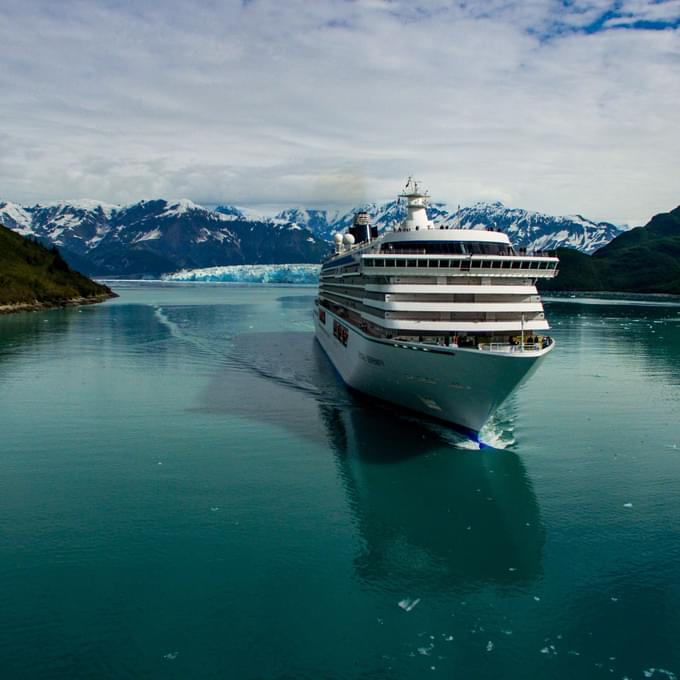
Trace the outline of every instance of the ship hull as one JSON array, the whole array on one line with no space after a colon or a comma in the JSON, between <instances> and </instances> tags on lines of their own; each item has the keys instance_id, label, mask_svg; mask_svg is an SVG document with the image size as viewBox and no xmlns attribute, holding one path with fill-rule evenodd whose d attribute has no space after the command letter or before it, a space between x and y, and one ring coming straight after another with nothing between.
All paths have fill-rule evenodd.
<instances>
[{"instance_id":1,"label":"ship hull","mask_svg":"<svg viewBox=\"0 0 680 680\"><path fill-rule=\"evenodd\" d=\"M446 422L476 439L483 425L503 402L538 366L553 345L539 352L495 353L471 349L433 347L372 338L326 309L322 319L316 309L314 315L316 337L344 382L357 391Z\"/></svg>"}]
</instances>

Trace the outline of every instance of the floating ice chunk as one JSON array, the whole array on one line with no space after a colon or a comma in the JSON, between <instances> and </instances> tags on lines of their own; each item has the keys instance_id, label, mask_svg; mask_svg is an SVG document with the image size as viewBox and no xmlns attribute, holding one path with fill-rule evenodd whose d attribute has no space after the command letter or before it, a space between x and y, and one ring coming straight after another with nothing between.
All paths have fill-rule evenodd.
<instances>
[{"instance_id":1,"label":"floating ice chunk","mask_svg":"<svg viewBox=\"0 0 680 680\"><path fill-rule=\"evenodd\" d=\"M417 648L418 653L422 655L428 656L432 653L431 652L434 647L432 644L426 647L421 647Z\"/></svg>"},{"instance_id":2,"label":"floating ice chunk","mask_svg":"<svg viewBox=\"0 0 680 680\"><path fill-rule=\"evenodd\" d=\"M217 506L215 506L210 508L212 512L215 512L219 511L220 508Z\"/></svg>"},{"instance_id":3,"label":"floating ice chunk","mask_svg":"<svg viewBox=\"0 0 680 680\"><path fill-rule=\"evenodd\" d=\"M662 675L666 677L670 680L677 680L677 676L672 672L668 670L660 668L652 668L643 671L646 678L652 678L656 674Z\"/></svg>"},{"instance_id":4,"label":"floating ice chunk","mask_svg":"<svg viewBox=\"0 0 680 680\"><path fill-rule=\"evenodd\" d=\"M624 508L632 508L633 506L633 504L629 502L623 505Z\"/></svg>"},{"instance_id":5,"label":"floating ice chunk","mask_svg":"<svg viewBox=\"0 0 680 680\"><path fill-rule=\"evenodd\" d=\"M516 568L514 567L509 567L508 570L510 572L515 572L516 570Z\"/></svg>"},{"instance_id":6,"label":"floating ice chunk","mask_svg":"<svg viewBox=\"0 0 680 680\"><path fill-rule=\"evenodd\" d=\"M445 637L445 640L448 642L450 642L454 640L454 637L451 635L449 635Z\"/></svg>"},{"instance_id":7,"label":"floating ice chunk","mask_svg":"<svg viewBox=\"0 0 680 680\"><path fill-rule=\"evenodd\" d=\"M398 603L399 607L408 612L412 611L417 605L420 602L420 598L413 599L405 598Z\"/></svg>"},{"instance_id":8,"label":"floating ice chunk","mask_svg":"<svg viewBox=\"0 0 680 680\"><path fill-rule=\"evenodd\" d=\"M618 598L616 597L611 597L610 600L615 603L618 602Z\"/></svg>"},{"instance_id":9,"label":"floating ice chunk","mask_svg":"<svg viewBox=\"0 0 680 680\"><path fill-rule=\"evenodd\" d=\"M538 596L534 596L533 599L538 602L539 601L542 599Z\"/></svg>"},{"instance_id":10,"label":"floating ice chunk","mask_svg":"<svg viewBox=\"0 0 680 680\"><path fill-rule=\"evenodd\" d=\"M177 652L169 652L163 656L164 659L169 660L175 660L177 657L179 653Z\"/></svg>"},{"instance_id":11,"label":"floating ice chunk","mask_svg":"<svg viewBox=\"0 0 680 680\"><path fill-rule=\"evenodd\" d=\"M486 651L489 652L493 651L494 647L494 643L492 641L488 641L486 647Z\"/></svg>"}]
</instances>

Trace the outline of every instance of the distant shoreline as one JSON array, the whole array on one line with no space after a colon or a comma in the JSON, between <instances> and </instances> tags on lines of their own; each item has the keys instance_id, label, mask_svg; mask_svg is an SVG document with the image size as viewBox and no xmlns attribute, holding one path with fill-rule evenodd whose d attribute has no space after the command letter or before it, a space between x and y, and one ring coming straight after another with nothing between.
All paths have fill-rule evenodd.
<instances>
[{"instance_id":1,"label":"distant shoreline","mask_svg":"<svg viewBox=\"0 0 680 680\"><path fill-rule=\"evenodd\" d=\"M19 302L0 305L0 315L22 312L39 311L44 311L72 306L80 306L84 305L97 304L120 296L112 291L94 296L72 298L67 300L44 302L37 301L29 302Z\"/></svg>"},{"instance_id":2,"label":"distant shoreline","mask_svg":"<svg viewBox=\"0 0 680 680\"><path fill-rule=\"evenodd\" d=\"M554 298L565 299L571 299L575 298L588 299L592 298L622 299L630 300L636 298L642 301L646 300L663 302L667 301L680 303L680 295L671 293L643 293L628 291L588 291L578 290L574 291L564 290L544 290L539 292L542 299Z\"/></svg>"}]
</instances>

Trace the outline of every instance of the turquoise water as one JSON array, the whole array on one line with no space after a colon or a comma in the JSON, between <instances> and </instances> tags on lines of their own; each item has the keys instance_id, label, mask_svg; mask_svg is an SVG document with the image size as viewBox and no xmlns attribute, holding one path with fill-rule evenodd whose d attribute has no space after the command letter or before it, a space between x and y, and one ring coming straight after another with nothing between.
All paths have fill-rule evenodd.
<instances>
[{"instance_id":1,"label":"turquoise water","mask_svg":"<svg viewBox=\"0 0 680 680\"><path fill-rule=\"evenodd\" d=\"M265 678L666 678L680 669L680 306L564 301L547 303L558 347L483 433L492 448L478 450L449 431L348 394L313 341L310 311L315 290L309 287L117 283L120 298L105 305L0 318L0 655L2 678L178 677Z\"/></svg>"}]
</instances>

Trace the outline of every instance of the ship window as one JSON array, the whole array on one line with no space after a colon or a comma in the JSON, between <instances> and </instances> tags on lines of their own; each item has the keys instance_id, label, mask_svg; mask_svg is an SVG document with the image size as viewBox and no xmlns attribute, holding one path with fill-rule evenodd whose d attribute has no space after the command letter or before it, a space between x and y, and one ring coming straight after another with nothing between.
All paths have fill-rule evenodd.
<instances>
[{"instance_id":1,"label":"ship window","mask_svg":"<svg viewBox=\"0 0 680 680\"><path fill-rule=\"evenodd\" d=\"M440 260L439 265L440 267L449 268L451 265L451 261L449 260Z\"/></svg>"},{"instance_id":2,"label":"ship window","mask_svg":"<svg viewBox=\"0 0 680 680\"><path fill-rule=\"evenodd\" d=\"M498 260L494 260L496 261L493 261L492 266L494 268L501 268L502 264L502 261Z\"/></svg>"},{"instance_id":3,"label":"ship window","mask_svg":"<svg viewBox=\"0 0 680 680\"><path fill-rule=\"evenodd\" d=\"M408 267L416 267L418 261L411 259L407 261L408 265Z\"/></svg>"},{"instance_id":4,"label":"ship window","mask_svg":"<svg viewBox=\"0 0 680 680\"><path fill-rule=\"evenodd\" d=\"M400 259L398 260L396 260L396 265L399 267L405 267L406 265L406 260Z\"/></svg>"},{"instance_id":5,"label":"ship window","mask_svg":"<svg viewBox=\"0 0 680 680\"><path fill-rule=\"evenodd\" d=\"M422 268L427 267L427 260L418 260L418 267Z\"/></svg>"},{"instance_id":6,"label":"ship window","mask_svg":"<svg viewBox=\"0 0 680 680\"><path fill-rule=\"evenodd\" d=\"M428 265L430 268L434 268L438 267L438 260L428 260Z\"/></svg>"},{"instance_id":7,"label":"ship window","mask_svg":"<svg viewBox=\"0 0 680 680\"><path fill-rule=\"evenodd\" d=\"M373 264L373 260L371 259L365 259L364 262L364 266L369 267L375 266Z\"/></svg>"},{"instance_id":8,"label":"ship window","mask_svg":"<svg viewBox=\"0 0 680 680\"><path fill-rule=\"evenodd\" d=\"M477 260L473 260L471 264L472 268L480 268L482 264L481 261Z\"/></svg>"},{"instance_id":9,"label":"ship window","mask_svg":"<svg viewBox=\"0 0 680 680\"><path fill-rule=\"evenodd\" d=\"M384 260L382 259L376 259L375 262L375 266L380 267L384 267Z\"/></svg>"}]
</instances>

